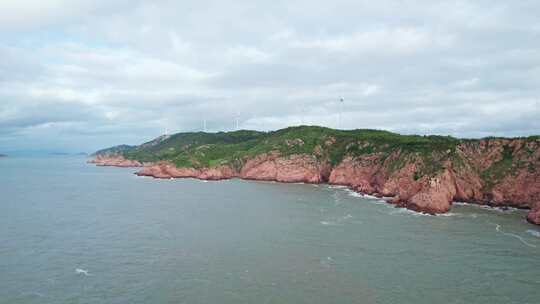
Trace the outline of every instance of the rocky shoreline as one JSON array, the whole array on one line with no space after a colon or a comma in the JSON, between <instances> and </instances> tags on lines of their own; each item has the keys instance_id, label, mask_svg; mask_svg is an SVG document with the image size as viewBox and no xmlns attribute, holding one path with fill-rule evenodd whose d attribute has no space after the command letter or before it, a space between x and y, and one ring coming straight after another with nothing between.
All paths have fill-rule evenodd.
<instances>
[{"instance_id":1,"label":"rocky shoreline","mask_svg":"<svg viewBox=\"0 0 540 304\"><path fill-rule=\"evenodd\" d=\"M429 214L445 213L449 211L453 201L457 201L499 207L513 207L530 210L526 219L531 223L540 225L540 177L536 170L517 169L513 175L487 188L475 170L447 161L440 172L434 176L416 176L419 163L413 159L397 170L388 170L388 159L382 160L376 155L368 155L360 157L346 157L338 164L334 166L327 162L318 160L314 155L301 154L282 156L278 153L265 153L243 161L242 166L221 165L213 167L195 168L179 168L169 161L149 162L145 163L124 158L121 154L98 155L88 162L98 166L141 167L135 174L139 176L148 176L156 178L195 178L205 180L219 180L235 178L293 183L301 182L306 183L340 185L346 186L360 193L381 197L392 197L388 202L397 206ZM512 146L515 154L523 158L528 157L534 161L540 158L540 149L533 147L534 155L520 155L523 145L531 144L518 140L501 140L498 144L483 142L475 150L465 144L459 147L460 151L470 162L467 166L488 167L500 160L503 146Z\"/></svg>"}]
</instances>

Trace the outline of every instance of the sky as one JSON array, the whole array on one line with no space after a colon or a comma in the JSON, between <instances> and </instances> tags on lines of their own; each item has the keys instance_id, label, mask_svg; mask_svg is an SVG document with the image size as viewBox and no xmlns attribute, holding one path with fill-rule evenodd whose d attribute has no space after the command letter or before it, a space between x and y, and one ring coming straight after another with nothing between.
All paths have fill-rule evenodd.
<instances>
[{"instance_id":1,"label":"sky","mask_svg":"<svg viewBox=\"0 0 540 304\"><path fill-rule=\"evenodd\" d=\"M117 144L139 144L166 133L202 130L205 119L208 131L235 130L237 121L240 129L272 130L299 124L339 127L339 98L343 98L341 127L345 129L367 128L388 130L405 134L437 134L461 137L524 136L540 133L540 0L506 1L411 1L403 0L353 1L237 0L233 1L47 0L0 0L0 152L31 150L36 151L90 152Z\"/></svg>"}]
</instances>

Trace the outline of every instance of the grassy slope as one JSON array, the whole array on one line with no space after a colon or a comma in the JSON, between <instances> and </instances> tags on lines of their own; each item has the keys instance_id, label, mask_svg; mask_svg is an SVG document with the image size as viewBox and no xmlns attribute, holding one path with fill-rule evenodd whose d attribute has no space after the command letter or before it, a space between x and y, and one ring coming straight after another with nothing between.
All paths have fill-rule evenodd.
<instances>
[{"instance_id":1,"label":"grassy slope","mask_svg":"<svg viewBox=\"0 0 540 304\"><path fill-rule=\"evenodd\" d=\"M167 137L161 137L137 147L123 147L117 151L127 158L147 162L151 161L168 160L180 167L211 167L223 164L227 164L238 167L242 165L245 158L273 151L279 151L281 155L287 155L304 153L313 155L322 160L326 160L334 165L339 163L345 156L356 156L372 154L378 154L383 160L392 155L389 161L389 169L395 170L400 168L409 161L420 161L420 169L416 176L430 175L440 171L443 167L444 160L449 159L459 163L464 161L455 150L459 143L477 143L479 140L463 140L446 136L433 136L401 135L391 132L365 129L355 130L338 130L315 126L300 126L287 128L271 132L243 131L211 133L198 132L180 133ZM498 172L506 172L505 167L512 163L512 154L504 153L504 163L498 164L498 168L492 169ZM538 137L530 137L529 140L536 140ZM492 174L485 174L487 179Z\"/></svg>"}]
</instances>

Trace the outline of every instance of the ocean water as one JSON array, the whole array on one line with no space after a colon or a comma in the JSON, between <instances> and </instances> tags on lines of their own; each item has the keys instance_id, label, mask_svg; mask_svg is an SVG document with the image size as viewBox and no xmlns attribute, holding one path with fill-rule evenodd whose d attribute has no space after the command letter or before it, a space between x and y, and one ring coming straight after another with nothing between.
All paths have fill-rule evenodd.
<instances>
[{"instance_id":1,"label":"ocean water","mask_svg":"<svg viewBox=\"0 0 540 304\"><path fill-rule=\"evenodd\" d=\"M85 157L13 157L0 160L0 303L294 303L540 303L540 228L524 222L525 211L517 210L504 211L457 204L448 215L434 217L394 208L377 199L363 197L342 188L323 185L285 184L235 180L216 182L204 182L192 179L160 180L133 176L134 169L94 167L85 163Z\"/></svg>"}]
</instances>

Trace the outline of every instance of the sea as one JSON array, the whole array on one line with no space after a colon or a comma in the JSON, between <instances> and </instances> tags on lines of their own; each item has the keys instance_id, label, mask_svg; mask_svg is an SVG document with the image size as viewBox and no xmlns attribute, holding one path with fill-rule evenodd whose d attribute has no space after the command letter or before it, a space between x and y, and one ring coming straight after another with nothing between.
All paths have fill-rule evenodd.
<instances>
[{"instance_id":1,"label":"sea","mask_svg":"<svg viewBox=\"0 0 540 304\"><path fill-rule=\"evenodd\" d=\"M504 210L454 203L450 213L440 216L429 216L394 207L377 198L363 196L345 188L326 185L296 184L234 180L210 182L193 179L158 180L134 175L135 168L98 167L87 164L84 156L15 156L0 159L0 303L12 304L21 303L221 303L310 303L540 303L540 227L525 222L526 210Z\"/></svg>"}]
</instances>

